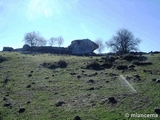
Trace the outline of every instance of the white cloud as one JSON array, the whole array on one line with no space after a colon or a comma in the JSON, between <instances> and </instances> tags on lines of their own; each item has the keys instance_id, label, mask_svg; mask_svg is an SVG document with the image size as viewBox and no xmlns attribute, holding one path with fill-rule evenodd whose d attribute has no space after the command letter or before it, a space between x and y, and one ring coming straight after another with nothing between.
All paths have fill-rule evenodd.
<instances>
[{"instance_id":1,"label":"white cloud","mask_svg":"<svg viewBox=\"0 0 160 120\"><path fill-rule=\"evenodd\" d=\"M60 15L61 15L68 10L72 9L75 4L77 4L79 0L75 0L67 2L63 0L30 0L30 1L27 6L26 14L28 19L31 20L33 20L39 17L44 16L48 18L55 16L56 17Z\"/></svg>"},{"instance_id":2,"label":"white cloud","mask_svg":"<svg viewBox=\"0 0 160 120\"><path fill-rule=\"evenodd\" d=\"M29 20L33 20L41 16L44 16L48 18L48 17L52 17L54 8L55 6L55 2L50 0L30 0L29 5L28 3L26 14Z\"/></svg>"}]
</instances>

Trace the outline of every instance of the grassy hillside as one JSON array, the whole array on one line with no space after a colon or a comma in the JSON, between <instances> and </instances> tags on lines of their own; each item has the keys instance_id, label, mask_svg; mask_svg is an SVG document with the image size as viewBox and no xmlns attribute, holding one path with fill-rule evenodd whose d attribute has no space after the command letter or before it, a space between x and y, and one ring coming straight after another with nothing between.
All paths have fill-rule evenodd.
<instances>
[{"instance_id":1,"label":"grassy hillside","mask_svg":"<svg viewBox=\"0 0 160 120\"><path fill-rule=\"evenodd\" d=\"M1 52L0 55L0 119L9 120L15 119L18 120L47 120L51 119L56 120L71 120L78 119L78 115L83 120L117 120L121 119L126 120L125 113L134 114L134 113L143 114L155 114L154 109L155 107L160 108L160 83L155 80L160 79L160 54L155 54L154 56L146 55L147 59L145 62L150 62L153 64L137 64L135 60L126 60L121 56L115 57L115 61L108 62L105 58L100 56L98 57L72 56L45 54L34 54L32 55L28 54ZM123 75L129 83L137 92L133 92L128 85L121 80L120 75ZM119 69L120 64L128 67L127 68ZM160 119L158 118L139 118L144 120L149 119ZM136 118L131 118L129 119L133 120Z\"/></svg>"}]
</instances>

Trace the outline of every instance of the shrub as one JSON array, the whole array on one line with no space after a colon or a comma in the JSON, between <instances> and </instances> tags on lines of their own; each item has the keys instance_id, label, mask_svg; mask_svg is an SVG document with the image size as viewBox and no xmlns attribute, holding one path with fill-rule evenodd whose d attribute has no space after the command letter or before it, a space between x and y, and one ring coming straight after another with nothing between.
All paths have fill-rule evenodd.
<instances>
[{"instance_id":1,"label":"shrub","mask_svg":"<svg viewBox=\"0 0 160 120\"><path fill-rule=\"evenodd\" d=\"M139 60L139 57L135 55L129 54L127 54L123 56L123 59L129 61L135 60Z\"/></svg>"},{"instance_id":2,"label":"shrub","mask_svg":"<svg viewBox=\"0 0 160 120\"><path fill-rule=\"evenodd\" d=\"M87 64L85 68L87 69L100 70L102 69L101 65L95 61L93 62L92 62L88 64Z\"/></svg>"},{"instance_id":3,"label":"shrub","mask_svg":"<svg viewBox=\"0 0 160 120\"><path fill-rule=\"evenodd\" d=\"M150 62L144 62L134 61L133 64L136 65L140 66L151 65L154 63Z\"/></svg>"},{"instance_id":4,"label":"shrub","mask_svg":"<svg viewBox=\"0 0 160 120\"><path fill-rule=\"evenodd\" d=\"M117 69L120 70L124 70L128 69L128 66L126 65L121 65L117 66Z\"/></svg>"},{"instance_id":5,"label":"shrub","mask_svg":"<svg viewBox=\"0 0 160 120\"><path fill-rule=\"evenodd\" d=\"M101 67L107 68L108 69L112 67L112 63L105 63L101 65L103 66Z\"/></svg>"},{"instance_id":6,"label":"shrub","mask_svg":"<svg viewBox=\"0 0 160 120\"><path fill-rule=\"evenodd\" d=\"M67 63L63 60L59 60L58 63L57 63L60 68L66 68L67 67Z\"/></svg>"},{"instance_id":7,"label":"shrub","mask_svg":"<svg viewBox=\"0 0 160 120\"><path fill-rule=\"evenodd\" d=\"M59 67L59 68L63 68L67 67L67 63L63 60L59 60L58 62L51 63L47 63L45 62L41 64L42 66L50 69L55 69Z\"/></svg>"},{"instance_id":8,"label":"shrub","mask_svg":"<svg viewBox=\"0 0 160 120\"><path fill-rule=\"evenodd\" d=\"M6 61L7 59L1 56L0 57L0 63Z\"/></svg>"}]
</instances>

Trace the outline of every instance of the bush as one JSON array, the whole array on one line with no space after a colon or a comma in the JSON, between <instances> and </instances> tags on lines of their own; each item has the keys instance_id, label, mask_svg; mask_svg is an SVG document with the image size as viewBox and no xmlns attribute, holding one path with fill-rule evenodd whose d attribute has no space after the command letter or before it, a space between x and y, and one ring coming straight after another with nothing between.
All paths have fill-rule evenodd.
<instances>
[{"instance_id":1,"label":"bush","mask_svg":"<svg viewBox=\"0 0 160 120\"><path fill-rule=\"evenodd\" d=\"M87 69L100 70L102 69L101 65L95 61L93 62L92 62L88 64L87 64L85 68Z\"/></svg>"},{"instance_id":2,"label":"bush","mask_svg":"<svg viewBox=\"0 0 160 120\"><path fill-rule=\"evenodd\" d=\"M59 60L58 63L57 63L60 68L66 68L67 67L67 63L63 60Z\"/></svg>"},{"instance_id":3,"label":"bush","mask_svg":"<svg viewBox=\"0 0 160 120\"><path fill-rule=\"evenodd\" d=\"M59 68L63 68L67 67L67 63L63 60L59 60L58 62L51 63L47 63L45 62L41 64L42 66L50 69L55 69L59 67Z\"/></svg>"},{"instance_id":4,"label":"bush","mask_svg":"<svg viewBox=\"0 0 160 120\"><path fill-rule=\"evenodd\" d=\"M123 56L123 59L129 61L135 60L139 60L140 58L138 56L130 54L125 54L127 55Z\"/></svg>"},{"instance_id":5,"label":"bush","mask_svg":"<svg viewBox=\"0 0 160 120\"><path fill-rule=\"evenodd\" d=\"M7 59L1 56L0 57L0 63L6 61L7 61Z\"/></svg>"},{"instance_id":6,"label":"bush","mask_svg":"<svg viewBox=\"0 0 160 120\"><path fill-rule=\"evenodd\" d=\"M154 63L150 62L144 62L134 61L133 64L136 65L140 66L151 65Z\"/></svg>"},{"instance_id":7,"label":"bush","mask_svg":"<svg viewBox=\"0 0 160 120\"><path fill-rule=\"evenodd\" d=\"M112 67L112 63L106 63L102 64L102 67L108 69Z\"/></svg>"},{"instance_id":8,"label":"bush","mask_svg":"<svg viewBox=\"0 0 160 120\"><path fill-rule=\"evenodd\" d=\"M128 66L126 65L121 65L117 66L117 69L120 70L124 70L128 69Z\"/></svg>"}]
</instances>

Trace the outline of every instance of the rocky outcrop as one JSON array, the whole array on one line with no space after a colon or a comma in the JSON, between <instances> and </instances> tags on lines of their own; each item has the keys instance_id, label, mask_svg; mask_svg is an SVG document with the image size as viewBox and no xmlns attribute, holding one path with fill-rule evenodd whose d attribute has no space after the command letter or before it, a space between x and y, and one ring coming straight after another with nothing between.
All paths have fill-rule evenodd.
<instances>
[{"instance_id":1,"label":"rocky outcrop","mask_svg":"<svg viewBox=\"0 0 160 120\"><path fill-rule=\"evenodd\" d=\"M70 46L68 46L68 47L72 54L80 55L85 54L92 55L94 50L96 50L99 46L95 43L88 39L83 39L81 40L76 40L72 41Z\"/></svg>"},{"instance_id":2,"label":"rocky outcrop","mask_svg":"<svg viewBox=\"0 0 160 120\"><path fill-rule=\"evenodd\" d=\"M12 51L14 49L11 47L3 47L3 51Z\"/></svg>"},{"instance_id":3,"label":"rocky outcrop","mask_svg":"<svg viewBox=\"0 0 160 120\"><path fill-rule=\"evenodd\" d=\"M30 51L30 47L31 48L28 44L24 44L22 50L25 51Z\"/></svg>"},{"instance_id":4,"label":"rocky outcrop","mask_svg":"<svg viewBox=\"0 0 160 120\"><path fill-rule=\"evenodd\" d=\"M27 44L23 45L23 47L22 48L14 49L11 47L5 47L4 46L3 51L26 51L35 52L46 53L61 54L67 54L82 55L93 55L93 51L98 48L98 45L90 40L88 39L84 39L80 40L75 40L70 43L72 44L67 47L60 47L44 46L30 46Z\"/></svg>"}]
</instances>

